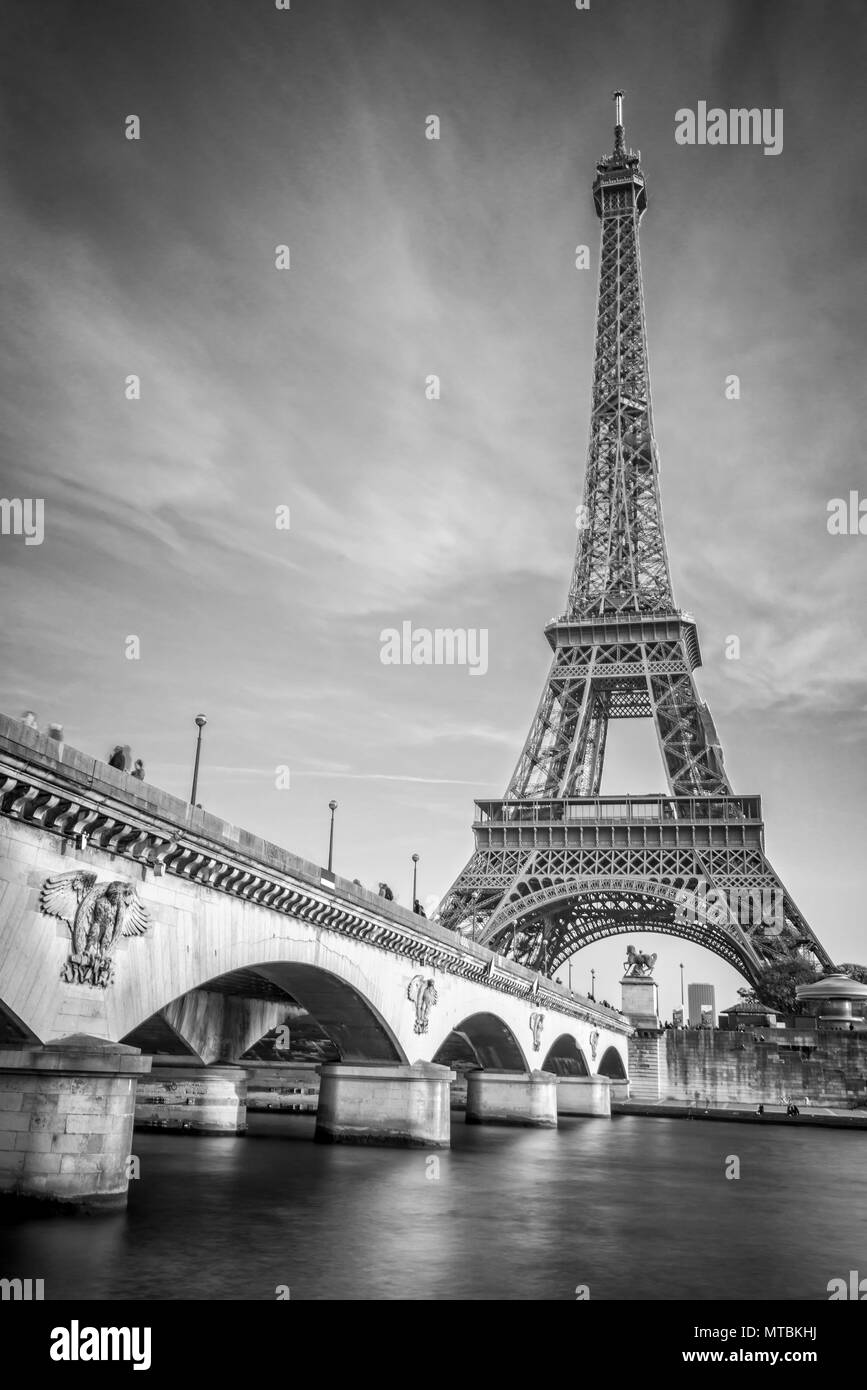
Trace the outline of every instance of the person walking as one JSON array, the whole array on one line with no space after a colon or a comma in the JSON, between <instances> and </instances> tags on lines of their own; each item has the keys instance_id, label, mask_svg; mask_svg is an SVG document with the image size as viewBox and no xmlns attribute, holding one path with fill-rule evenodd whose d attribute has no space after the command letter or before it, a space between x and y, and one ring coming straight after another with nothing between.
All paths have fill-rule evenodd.
<instances>
[{"instance_id":1,"label":"person walking","mask_svg":"<svg viewBox=\"0 0 867 1390\"><path fill-rule=\"evenodd\" d=\"M144 781L145 777L145 771L142 759L135 760L135 762L133 770L131 774L134 779Z\"/></svg>"}]
</instances>

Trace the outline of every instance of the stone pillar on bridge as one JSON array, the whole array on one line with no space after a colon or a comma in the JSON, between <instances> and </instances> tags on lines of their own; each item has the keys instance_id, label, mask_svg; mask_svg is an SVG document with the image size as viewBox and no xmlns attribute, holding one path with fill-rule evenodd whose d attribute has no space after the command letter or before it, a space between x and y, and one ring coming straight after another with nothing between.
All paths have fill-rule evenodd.
<instances>
[{"instance_id":1,"label":"stone pillar on bridge","mask_svg":"<svg viewBox=\"0 0 867 1390\"><path fill-rule=\"evenodd\" d=\"M652 976L625 976L621 981L622 1003L622 1012L634 1027L643 1031L652 1031L660 1029L658 1002L658 986Z\"/></svg>"},{"instance_id":2,"label":"stone pillar on bridge","mask_svg":"<svg viewBox=\"0 0 867 1390\"><path fill-rule=\"evenodd\" d=\"M476 1124L504 1124L552 1128L557 1126L557 1093L559 1078L553 1074L541 1071L523 1072L481 1069L467 1073L467 1090L466 1122Z\"/></svg>"},{"instance_id":3,"label":"stone pillar on bridge","mask_svg":"<svg viewBox=\"0 0 867 1390\"><path fill-rule=\"evenodd\" d=\"M0 1050L0 1193L76 1206L86 1210L115 1209L126 1206L137 1081L148 1073L151 1062L137 1048L78 1033L42 1045Z\"/></svg>"},{"instance_id":4,"label":"stone pillar on bridge","mask_svg":"<svg viewBox=\"0 0 867 1390\"><path fill-rule=\"evenodd\" d=\"M659 1018L657 985L651 976L625 976L622 980L622 1011L637 1030L628 1040L629 1100L659 1101L661 1093L661 1055L660 1044L663 1034Z\"/></svg>"},{"instance_id":5,"label":"stone pillar on bridge","mask_svg":"<svg viewBox=\"0 0 867 1390\"><path fill-rule=\"evenodd\" d=\"M560 1077L556 1093L557 1115L574 1116L586 1115L611 1118L611 1094L612 1084L610 1078L601 1075L585 1076L575 1076L565 1075Z\"/></svg>"},{"instance_id":6,"label":"stone pillar on bridge","mask_svg":"<svg viewBox=\"0 0 867 1390\"><path fill-rule=\"evenodd\" d=\"M450 1084L456 1077L449 1067L427 1062L418 1062L411 1066L326 1063L320 1068L320 1086L315 1135L317 1141L432 1148L450 1146Z\"/></svg>"},{"instance_id":7,"label":"stone pillar on bridge","mask_svg":"<svg viewBox=\"0 0 867 1390\"><path fill-rule=\"evenodd\" d=\"M135 1125L137 1129L160 1129L188 1133L193 1135L232 1136L247 1133L246 1113L247 1073L243 1066L196 1066L157 1064L139 1086L135 1109Z\"/></svg>"}]
</instances>

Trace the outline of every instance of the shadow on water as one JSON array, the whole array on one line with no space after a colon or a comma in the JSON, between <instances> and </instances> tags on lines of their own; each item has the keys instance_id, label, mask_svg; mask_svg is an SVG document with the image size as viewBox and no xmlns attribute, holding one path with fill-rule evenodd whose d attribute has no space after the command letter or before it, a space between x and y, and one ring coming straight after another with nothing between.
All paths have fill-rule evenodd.
<instances>
[{"instance_id":1,"label":"shadow on water","mask_svg":"<svg viewBox=\"0 0 867 1390\"><path fill-rule=\"evenodd\" d=\"M632 1117L564 1120L557 1131L468 1126L454 1114L451 1151L313 1145L311 1116L250 1115L250 1133L243 1138L203 1138L157 1133L136 1133L134 1147L142 1165L125 1213L101 1217L5 1219L3 1275L45 1279L46 1299L275 1299L278 1286L289 1285L292 1299L574 1299L577 1285L588 1284L591 1299L825 1300L827 1280L867 1266L865 1135L840 1131L803 1131ZM726 1179L732 1156L740 1162L740 1178Z\"/></svg>"}]
</instances>

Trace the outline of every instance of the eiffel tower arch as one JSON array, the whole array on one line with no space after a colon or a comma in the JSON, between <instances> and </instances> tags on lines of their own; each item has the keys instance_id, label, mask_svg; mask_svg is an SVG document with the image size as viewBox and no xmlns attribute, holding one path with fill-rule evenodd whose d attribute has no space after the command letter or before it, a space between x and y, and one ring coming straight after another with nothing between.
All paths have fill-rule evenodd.
<instances>
[{"instance_id":1,"label":"eiffel tower arch","mask_svg":"<svg viewBox=\"0 0 867 1390\"><path fill-rule=\"evenodd\" d=\"M734 795L725 771L720 739L692 676L702 660L695 621L675 606L660 502L658 450L654 436L638 229L648 201L639 155L625 146L621 93L616 93L615 150L598 162L592 193L602 228L589 446L575 563L565 612L544 629L554 656L540 701L503 799L476 802L475 853L439 905L440 922L550 976L580 947L618 933L640 931L672 934L705 945L752 981L768 961L801 957L829 969L834 965L766 857L760 796ZM669 790L669 796L600 796L609 720L647 717L653 722Z\"/></svg>"}]
</instances>

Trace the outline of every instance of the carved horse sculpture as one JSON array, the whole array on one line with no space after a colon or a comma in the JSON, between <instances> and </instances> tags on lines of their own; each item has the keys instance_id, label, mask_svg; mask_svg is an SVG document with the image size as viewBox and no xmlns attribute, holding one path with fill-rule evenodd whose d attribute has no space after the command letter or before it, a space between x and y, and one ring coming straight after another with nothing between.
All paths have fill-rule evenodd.
<instances>
[{"instance_id":1,"label":"carved horse sculpture","mask_svg":"<svg viewBox=\"0 0 867 1390\"><path fill-rule=\"evenodd\" d=\"M624 964L625 974L638 975L650 974L657 960L657 953L649 954L639 951L630 943L627 948L627 958Z\"/></svg>"}]
</instances>

